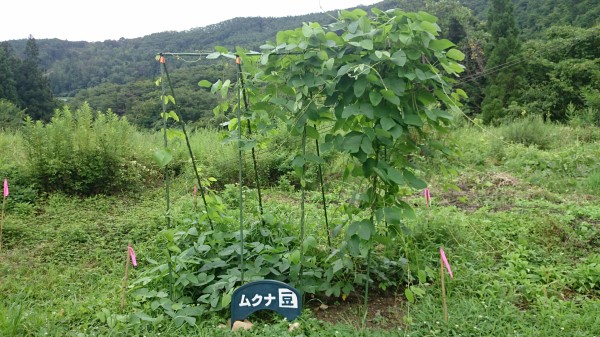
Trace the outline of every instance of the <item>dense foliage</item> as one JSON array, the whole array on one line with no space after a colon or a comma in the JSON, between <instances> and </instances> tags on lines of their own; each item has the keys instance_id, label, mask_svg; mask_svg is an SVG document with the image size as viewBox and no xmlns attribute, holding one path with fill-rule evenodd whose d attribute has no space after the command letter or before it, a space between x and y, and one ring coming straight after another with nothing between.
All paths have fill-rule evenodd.
<instances>
[{"instance_id":1,"label":"dense foliage","mask_svg":"<svg viewBox=\"0 0 600 337\"><path fill-rule=\"evenodd\" d=\"M522 70L521 46L513 12L513 6L511 0L492 0L487 19L487 30L490 34L490 38L485 50L487 60L486 67L486 87L481 109L482 120L486 123L507 117L506 109L516 98L523 81L521 76Z\"/></svg>"},{"instance_id":2,"label":"dense foliage","mask_svg":"<svg viewBox=\"0 0 600 337\"><path fill-rule=\"evenodd\" d=\"M518 111L544 115L553 120L564 121L582 118L588 124L600 126L600 24L590 28L578 28L570 26L556 26L546 30L544 39L528 41L523 47L523 56L525 60L524 73L527 84L521 92L513 109Z\"/></svg>"},{"instance_id":3,"label":"dense foliage","mask_svg":"<svg viewBox=\"0 0 600 337\"><path fill-rule=\"evenodd\" d=\"M142 187L151 185L158 175L150 161L149 151L133 147L134 128L125 120L120 118L110 111L94 113L87 104L75 111L65 108L57 110L49 123L44 124L40 121L35 122L30 119L23 129L23 135L26 146L26 156L21 168L23 176L27 177L29 184L41 192L59 192L86 196L100 194L113 194L139 191Z\"/></svg>"},{"instance_id":4,"label":"dense foliage","mask_svg":"<svg viewBox=\"0 0 600 337\"><path fill-rule=\"evenodd\" d=\"M11 102L20 108L25 110L27 115L36 120L48 121L53 111L60 104L54 98L48 80L40 68L40 61L39 50L35 39L31 36L27 41L24 52L25 57L21 60L15 56L12 47L6 43L0 44L0 74L2 74L2 80L0 84L0 98Z\"/></svg>"},{"instance_id":5,"label":"dense foliage","mask_svg":"<svg viewBox=\"0 0 600 337\"><path fill-rule=\"evenodd\" d=\"M302 189L299 233L294 234L293 227L285 228L264 215L261 226L246 227L240 214L240 231L232 232L231 219L223 217L224 207L212 193L208 195L205 212L198 222L185 221L193 226L166 230L161 235L167 242L167 262L159 264L139 281L145 287L136 292L146 311L159 309L179 323L195 324L196 318L208 311L220 311L228 307L232 289L250 280L273 278L289 283L305 294L345 296L364 288L366 303L372 281L380 290L399 285L400 280L412 282L410 275L393 267L410 268L405 255L393 248L406 239L404 222L415 213L402 197L427 186L418 176L421 169L413 158L422 152L450 152L438 138L446 130L453 115L460 113L459 100L466 97L464 91L452 89L453 78L464 70L459 63L465 57L450 40L437 38L440 30L436 17L424 12L382 11L374 9L372 18L363 10L350 11L342 11L337 21L325 27L317 23L304 23L301 28L279 32L276 41L262 45L263 54L249 55L238 48L237 59L222 46L206 57L210 59L224 56L238 63L237 95L217 107L217 112L238 114L229 124L240 152L255 147L251 129L259 135L272 131L275 125L282 122L290 136L296 138L301 145L291 163ZM326 164L320 153L307 153L307 141L321 143L324 152L332 151L347 160L344 170L344 181L362 180L365 186L356 188L352 201L344 205L346 217L335 229L325 228L324 235L306 236L305 208L307 184L306 167ZM204 80L199 83L225 98L233 85L230 80L212 82ZM405 292L411 301L423 290L412 284ZM177 108L175 96L164 96L166 106ZM164 114L164 118L179 120L175 110ZM168 158L166 148L161 158ZM427 274L417 268L417 274ZM260 65L252 59L259 57Z\"/></svg>"}]
</instances>

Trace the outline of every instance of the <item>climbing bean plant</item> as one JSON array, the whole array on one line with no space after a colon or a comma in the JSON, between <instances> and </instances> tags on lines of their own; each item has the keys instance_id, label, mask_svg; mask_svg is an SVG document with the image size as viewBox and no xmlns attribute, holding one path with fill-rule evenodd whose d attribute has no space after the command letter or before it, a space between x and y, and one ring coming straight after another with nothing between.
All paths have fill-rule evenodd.
<instances>
[{"instance_id":1,"label":"climbing bean plant","mask_svg":"<svg viewBox=\"0 0 600 337\"><path fill-rule=\"evenodd\" d=\"M365 11L358 9L353 11L341 11L337 22L325 27L317 23L306 23L299 29L279 32L275 42L263 45L261 62L265 68L260 75L266 83L265 92L293 134L324 140L323 147L346 153L352 158L345 169L345 175L363 178L369 181L368 187L358 195L357 209L368 210L366 218L353 220L345 231L345 241L342 245L351 256L369 258L375 244L386 244L392 236L402 233L402 219L412 213L410 206L402 200L401 188L422 189L427 186L415 173L419 170L410 159L426 148L449 151L431 135L446 130L453 115L452 110L459 110L459 99L467 95L459 89L452 90L451 85L464 68L458 63L465 57L450 40L437 39L440 30L435 17L424 12L408 13L398 9L384 12L374 8L371 17ZM295 159L296 166L321 161L314 154L304 155ZM327 132L321 132L323 125L331 125ZM366 282L369 278L367 269Z\"/></svg>"},{"instance_id":2,"label":"climbing bean plant","mask_svg":"<svg viewBox=\"0 0 600 337\"><path fill-rule=\"evenodd\" d=\"M314 153L307 153L305 147L307 138L323 142L321 148L347 154L351 159L346 164L344 178L356 177L367 181L366 188L357 195L358 204L346 205L347 214L368 214L351 220L345 231L345 239L337 251L340 257L347 254L354 258L366 258L368 263L373 247L378 244L389 244L392 238L402 233L403 218L413 216L412 209L402 198L407 191L423 189L428 185L418 177L419 167L410 159L426 151L437 150L446 153L450 152L434 135L444 132L451 121L453 115L460 112L460 98L466 98L464 91L450 87L464 68L459 63L465 56L450 40L437 38L440 31L436 17L424 12L410 13L397 9L384 12L374 8L371 15L361 9L341 12L337 21L327 27L316 23L306 23L298 29L278 32L275 41L262 45L259 65L241 50L237 50L253 75L246 84L251 86L252 109L246 112L246 118L264 126L273 124L264 121L277 118L285 123L292 136L302 137L303 149L292 163L299 175L304 186L304 172L307 164L322 164L324 160ZM226 83L214 83L212 91L224 93ZM369 270L362 278L368 291ZM211 58L226 54L226 50L218 50Z\"/></svg>"}]
</instances>

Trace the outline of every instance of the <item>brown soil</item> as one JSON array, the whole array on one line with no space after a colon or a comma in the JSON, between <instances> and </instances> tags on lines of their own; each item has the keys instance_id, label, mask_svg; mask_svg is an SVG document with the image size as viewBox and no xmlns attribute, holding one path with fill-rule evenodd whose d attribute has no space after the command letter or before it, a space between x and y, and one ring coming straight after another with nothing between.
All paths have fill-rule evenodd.
<instances>
[{"instance_id":1,"label":"brown soil","mask_svg":"<svg viewBox=\"0 0 600 337\"><path fill-rule=\"evenodd\" d=\"M364 298L356 296L350 296L345 299L332 297L326 298L314 298L310 300L308 304L312 310L316 318L322 321L334 324L341 323L355 326L360 329L364 313ZM404 327L403 320L403 296L399 294L391 292L380 292L369 295L367 320L366 325L370 328L389 330Z\"/></svg>"},{"instance_id":2,"label":"brown soil","mask_svg":"<svg viewBox=\"0 0 600 337\"><path fill-rule=\"evenodd\" d=\"M506 173L499 172L484 176L468 179L464 178L459 180L456 184L459 190L451 190L442 194L438 204L442 206L455 206L467 212L474 212L480 208L483 200L485 200L495 206L491 208L495 211L504 211L512 209L512 198L515 193L514 188L521 184L516 178Z\"/></svg>"}]
</instances>

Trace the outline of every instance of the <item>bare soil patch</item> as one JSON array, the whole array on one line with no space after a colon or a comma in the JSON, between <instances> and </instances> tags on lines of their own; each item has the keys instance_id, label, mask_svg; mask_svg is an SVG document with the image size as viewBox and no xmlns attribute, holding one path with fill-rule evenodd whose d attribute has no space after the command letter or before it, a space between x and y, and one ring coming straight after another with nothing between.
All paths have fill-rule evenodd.
<instances>
[{"instance_id":1,"label":"bare soil patch","mask_svg":"<svg viewBox=\"0 0 600 337\"><path fill-rule=\"evenodd\" d=\"M309 301L309 305L315 316L319 320L333 324L341 323L351 325L357 328L361 328L362 321L364 313L364 298L361 296L352 295L345 299L333 297L321 298L314 298ZM387 330L396 329L400 327L404 328L403 317L403 304L404 300L402 294L391 292L376 292L369 295L367 318L366 324L368 328Z\"/></svg>"}]
</instances>

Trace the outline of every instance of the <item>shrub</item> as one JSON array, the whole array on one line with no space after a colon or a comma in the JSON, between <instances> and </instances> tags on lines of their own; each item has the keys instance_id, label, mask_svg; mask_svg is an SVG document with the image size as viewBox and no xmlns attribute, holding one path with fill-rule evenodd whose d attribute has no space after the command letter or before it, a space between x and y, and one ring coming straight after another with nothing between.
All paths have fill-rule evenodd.
<instances>
[{"instance_id":1,"label":"shrub","mask_svg":"<svg viewBox=\"0 0 600 337\"><path fill-rule=\"evenodd\" d=\"M105 113L93 113L89 105L85 104L74 112L70 111L68 107L56 111L50 123L46 125L28 120L23 132L25 145L26 157L25 168L32 181L44 192L61 191L65 193L79 195L114 194L123 191L133 191L143 186L156 172L144 161L152 157L141 146L137 146L135 139L136 130L124 119L120 118L109 110Z\"/></svg>"},{"instance_id":2,"label":"shrub","mask_svg":"<svg viewBox=\"0 0 600 337\"><path fill-rule=\"evenodd\" d=\"M9 101L4 99L0 99L0 131L7 130L14 130L18 128L23 125L25 118L25 112L19 108L13 103Z\"/></svg>"},{"instance_id":3,"label":"shrub","mask_svg":"<svg viewBox=\"0 0 600 337\"><path fill-rule=\"evenodd\" d=\"M520 143L526 146L536 146L541 149L547 149L551 147L553 140L555 136L555 132L551 124L544 122L541 116L537 115L531 115L515 121L509 124L505 125L502 131L502 134L505 140L509 142Z\"/></svg>"}]
</instances>

